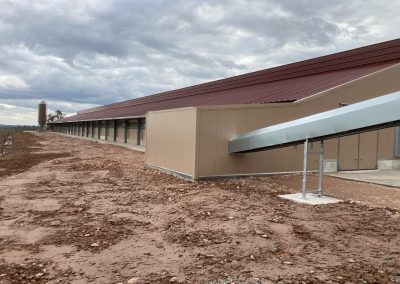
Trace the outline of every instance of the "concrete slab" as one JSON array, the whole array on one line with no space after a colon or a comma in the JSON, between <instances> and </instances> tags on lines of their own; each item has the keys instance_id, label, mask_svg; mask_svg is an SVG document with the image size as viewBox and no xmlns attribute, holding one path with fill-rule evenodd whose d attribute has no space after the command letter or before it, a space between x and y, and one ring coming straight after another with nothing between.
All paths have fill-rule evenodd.
<instances>
[{"instance_id":1,"label":"concrete slab","mask_svg":"<svg viewBox=\"0 0 400 284\"><path fill-rule=\"evenodd\" d=\"M340 200L335 198L324 196L320 197L319 198L317 194L309 193L306 195L306 199L303 199L302 193L295 193L293 194L279 195L280 198L288 200L299 203L307 204L312 205L320 205L338 203L342 200Z\"/></svg>"},{"instance_id":2,"label":"concrete slab","mask_svg":"<svg viewBox=\"0 0 400 284\"><path fill-rule=\"evenodd\" d=\"M344 172L332 173L327 174L327 175L344 179L364 182L387 186L400 188L400 170L371 170L369 171L348 171Z\"/></svg>"}]
</instances>

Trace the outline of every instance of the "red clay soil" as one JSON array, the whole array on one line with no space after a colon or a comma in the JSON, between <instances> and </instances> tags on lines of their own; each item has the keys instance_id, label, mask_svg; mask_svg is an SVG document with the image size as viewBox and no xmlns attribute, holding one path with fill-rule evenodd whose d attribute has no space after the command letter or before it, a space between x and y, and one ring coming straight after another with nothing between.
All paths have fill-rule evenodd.
<instances>
[{"instance_id":1,"label":"red clay soil","mask_svg":"<svg viewBox=\"0 0 400 284\"><path fill-rule=\"evenodd\" d=\"M235 283L400 283L400 210L387 196L397 196L399 190L330 178L324 180L328 193L348 200L338 204L319 206L302 205L279 199L276 195L299 191L299 176L288 176L204 181L195 183L178 179L145 167L143 154L124 148L47 133L36 134L21 134L20 139L30 142L21 151L17 168L10 157L0 165L7 174L0 177L0 283L208 283L212 284ZM376 197L361 197L359 201L353 192L367 191ZM31 163L36 154L47 158ZM373 200L380 197L380 204L373 204Z\"/></svg>"}]
</instances>

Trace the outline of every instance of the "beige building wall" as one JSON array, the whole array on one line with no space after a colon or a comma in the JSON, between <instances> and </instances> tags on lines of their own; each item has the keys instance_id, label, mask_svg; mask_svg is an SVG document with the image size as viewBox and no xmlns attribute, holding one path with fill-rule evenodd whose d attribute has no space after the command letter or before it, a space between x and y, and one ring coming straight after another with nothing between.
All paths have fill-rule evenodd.
<instances>
[{"instance_id":1,"label":"beige building wall","mask_svg":"<svg viewBox=\"0 0 400 284\"><path fill-rule=\"evenodd\" d=\"M100 121L100 139L101 139L105 140L106 138L106 121Z\"/></svg>"},{"instance_id":2,"label":"beige building wall","mask_svg":"<svg viewBox=\"0 0 400 284\"><path fill-rule=\"evenodd\" d=\"M127 135L127 144L132 145L137 145L137 130L138 126L137 119L133 119L135 120L129 120Z\"/></svg>"},{"instance_id":3,"label":"beige building wall","mask_svg":"<svg viewBox=\"0 0 400 284\"><path fill-rule=\"evenodd\" d=\"M112 141L113 141L114 137L114 125L113 121L107 121L108 125L107 134L107 140Z\"/></svg>"},{"instance_id":4,"label":"beige building wall","mask_svg":"<svg viewBox=\"0 0 400 284\"><path fill-rule=\"evenodd\" d=\"M96 122L94 122L93 127L93 138L96 138L97 140L98 136L98 129L99 129L98 127L98 123Z\"/></svg>"},{"instance_id":5,"label":"beige building wall","mask_svg":"<svg viewBox=\"0 0 400 284\"><path fill-rule=\"evenodd\" d=\"M182 108L182 109L148 112L146 120L146 164L162 169L168 169L184 176L194 178L196 170L195 168L196 146L196 108Z\"/></svg>"},{"instance_id":6,"label":"beige building wall","mask_svg":"<svg viewBox=\"0 0 400 284\"><path fill-rule=\"evenodd\" d=\"M122 121L117 121L117 125L115 126L117 126L116 131L117 131L116 136L116 142L124 143L125 141L124 142L125 129L124 122Z\"/></svg>"},{"instance_id":7,"label":"beige building wall","mask_svg":"<svg viewBox=\"0 0 400 284\"><path fill-rule=\"evenodd\" d=\"M285 104L273 104L256 106L250 105L219 107L206 107L198 108L198 125L197 168L196 177L275 172L284 172L301 170L303 158L303 145L295 146L255 153L230 155L228 151L228 140L235 135L263 127L280 123L317 113L340 107L340 104L349 104L390 93L400 90L400 66L395 66L345 85L295 103ZM352 168L357 169L377 168L377 160L388 159L394 159L394 128L381 130L326 141L326 160L339 161L339 165L344 170ZM310 154L309 159L309 169L317 169L319 154ZM318 142L310 146L312 152L318 153L319 149Z\"/></svg>"},{"instance_id":8,"label":"beige building wall","mask_svg":"<svg viewBox=\"0 0 400 284\"><path fill-rule=\"evenodd\" d=\"M140 134L139 134L141 138L140 143L140 145L145 146L146 146L146 130L145 126L143 127L142 128Z\"/></svg>"}]
</instances>

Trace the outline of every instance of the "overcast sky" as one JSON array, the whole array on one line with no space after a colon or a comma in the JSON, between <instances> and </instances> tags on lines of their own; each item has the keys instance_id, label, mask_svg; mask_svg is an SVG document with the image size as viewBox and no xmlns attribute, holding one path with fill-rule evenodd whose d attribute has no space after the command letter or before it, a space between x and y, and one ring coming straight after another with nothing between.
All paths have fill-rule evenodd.
<instances>
[{"instance_id":1,"label":"overcast sky","mask_svg":"<svg viewBox=\"0 0 400 284\"><path fill-rule=\"evenodd\" d=\"M94 106L133 98L262 69L397 38L400 33L400 1L396 0L339 0L333 1L319 0L250 0L246 1L234 0L210 1L188 0L161 1L142 0L99 1L69 0L60 1L52 0L0 0L0 124L37 124L37 104L42 99L46 101L50 110L60 109L68 113Z\"/></svg>"}]
</instances>

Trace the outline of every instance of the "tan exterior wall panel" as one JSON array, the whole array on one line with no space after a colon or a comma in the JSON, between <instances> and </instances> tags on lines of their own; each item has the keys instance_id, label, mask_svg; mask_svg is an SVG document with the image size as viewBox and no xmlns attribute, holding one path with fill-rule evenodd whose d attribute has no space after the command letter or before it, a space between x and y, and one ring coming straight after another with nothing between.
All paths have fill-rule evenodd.
<instances>
[{"instance_id":1,"label":"tan exterior wall panel","mask_svg":"<svg viewBox=\"0 0 400 284\"><path fill-rule=\"evenodd\" d=\"M129 128L127 134L127 143L131 145L137 145L137 128Z\"/></svg>"},{"instance_id":2,"label":"tan exterior wall panel","mask_svg":"<svg viewBox=\"0 0 400 284\"><path fill-rule=\"evenodd\" d=\"M124 136L125 128L123 124L122 123L118 123L117 126L116 131L117 129L116 142L122 143L126 142L124 140Z\"/></svg>"},{"instance_id":3,"label":"tan exterior wall panel","mask_svg":"<svg viewBox=\"0 0 400 284\"><path fill-rule=\"evenodd\" d=\"M101 123L100 130L100 139L101 139L105 140L106 136L106 127L105 123Z\"/></svg>"},{"instance_id":4,"label":"tan exterior wall panel","mask_svg":"<svg viewBox=\"0 0 400 284\"><path fill-rule=\"evenodd\" d=\"M198 116L199 116L198 121L199 136L198 149L198 173L207 176L211 175L215 175L216 171L216 164L217 142L217 112L204 110L205 111L199 111Z\"/></svg>"},{"instance_id":5,"label":"tan exterior wall panel","mask_svg":"<svg viewBox=\"0 0 400 284\"><path fill-rule=\"evenodd\" d=\"M339 138L339 155L338 166L339 170L351 170L358 169L358 146L359 140L358 133L357 135L353 135Z\"/></svg>"},{"instance_id":6,"label":"tan exterior wall panel","mask_svg":"<svg viewBox=\"0 0 400 284\"><path fill-rule=\"evenodd\" d=\"M358 148L359 156L359 165L358 169L361 170L376 169L377 165L378 137L378 131L368 132L359 134L359 150Z\"/></svg>"},{"instance_id":7,"label":"tan exterior wall panel","mask_svg":"<svg viewBox=\"0 0 400 284\"><path fill-rule=\"evenodd\" d=\"M238 133L242 133L246 131L246 110L224 110L217 112L217 139L220 143L216 143L216 175L222 175L228 172L234 174L239 174L245 172L246 168L245 159L247 158L242 155L229 155L228 140L233 136Z\"/></svg>"},{"instance_id":8,"label":"tan exterior wall panel","mask_svg":"<svg viewBox=\"0 0 400 284\"><path fill-rule=\"evenodd\" d=\"M255 106L223 106L199 108L199 120L198 173L199 177L250 173L281 172L301 170L303 159L303 146L290 147L262 152L237 155L230 155L228 151L228 139L237 134L318 113L340 107L341 103L350 104L400 90L400 67L398 66L350 83L296 103L281 105L274 104ZM378 159L394 159L393 150L394 144L393 129L379 131L379 142L376 132L362 135L360 145L360 156L358 156L359 150L358 135L347 137L336 139L325 141L325 159L340 160L339 164L345 169L374 168ZM309 170L318 169L319 151L319 143L314 143L314 147L309 151L316 153L309 156Z\"/></svg>"},{"instance_id":9,"label":"tan exterior wall panel","mask_svg":"<svg viewBox=\"0 0 400 284\"><path fill-rule=\"evenodd\" d=\"M146 129L144 128L142 128L141 132L140 136L141 134L141 144L142 146L146 146Z\"/></svg>"},{"instance_id":10,"label":"tan exterior wall panel","mask_svg":"<svg viewBox=\"0 0 400 284\"><path fill-rule=\"evenodd\" d=\"M93 135L94 133L93 138L96 138L97 140L98 136L98 125L96 124L94 126L93 133Z\"/></svg>"},{"instance_id":11,"label":"tan exterior wall panel","mask_svg":"<svg viewBox=\"0 0 400 284\"><path fill-rule=\"evenodd\" d=\"M152 165L160 166L165 164L165 144L164 142L166 133L162 123L160 122L162 118L162 113L156 112L147 115L146 121L149 129L152 130L147 132L148 143L146 149L146 163Z\"/></svg>"},{"instance_id":12,"label":"tan exterior wall panel","mask_svg":"<svg viewBox=\"0 0 400 284\"><path fill-rule=\"evenodd\" d=\"M171 170L181 174L195 178L196 174L195 158L196 152L196 108L185 108L183 109L149 112L146 119L147 127L147 133L144 135L148 140L146 147L146 163L150 165Z\"/></svg>"},{"instance_id":13,"label":"tan exterior wall panel","mask_svg":"<svg viewBox=\"0 0 400 284\"><path fill-rule=\"evenodd\" d=\"M391 128L379 130L378 139L378 156L379 160L390 160L395 159L394 154L394 142L395 138L394 136L395 132L395 128Z\"/></svg>"},{"instance_id":14,"label":"tan exterior wall panel","mask_svg":"<svg viewBox=\"0 0 400 284\"><path fill-rule=\"evenodd\" d=\"M108 122L107 136L107 140L112 141L113 141L114 137L114 125L112 121L110 122Z\"/></svg>"}]
</instances>

